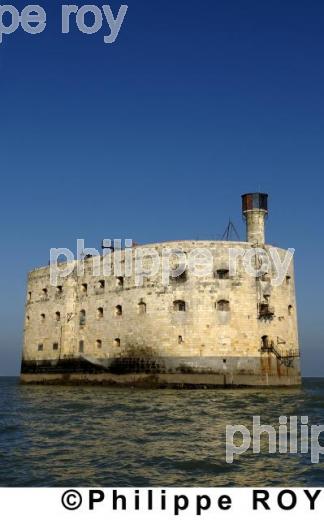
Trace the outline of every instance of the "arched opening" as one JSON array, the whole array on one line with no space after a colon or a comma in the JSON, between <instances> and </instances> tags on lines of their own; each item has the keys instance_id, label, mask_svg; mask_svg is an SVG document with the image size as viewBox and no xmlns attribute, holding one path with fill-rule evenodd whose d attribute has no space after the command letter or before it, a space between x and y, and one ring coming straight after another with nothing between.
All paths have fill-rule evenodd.
<instances>
[{"instance_id":1,"label":"arched opening","mask_svg":"<svg viewBox=\"0 0 324 520\"><path fill-rule=\"evenodd\" d=\"M114 341L114 347L120 347L121 343L120 338L115 338Z\"/></svg>"},{"instance_id":2,"label":"arched opening","mask_svg":"<svg viewBox=\"0 0 324 520\"><path fill-rule=\"evenodd\" d=\"M101 349L102 347L102 340L98 339L97 341L96 339L96 347L97 349Z\"/></svg>"},{"instance_id":3,"label":"arched opening","mask_svg":"<svg viewBox=\"0 0 324 520\"><path fill-rule=\"evenodd\" d=\"M227 300L226 300L222 299L224 300L219 300L216 305L217 310L224 312L229 312L230 310L230 302Z\"/></svg>"},{"instance_id":4,"label":"arched opening","mask_svg":"<svg viewBox=\"0 0 324 520\"><path fill-rule=\"evenodd\" d=\"M291 316L293 315L293 307L294 306L290 305L288 307L288 315Z\"/></svg>"},{"instance_id":5,"label":"arched opening","mask_svg":"<svg viewBox=\"0 0 324 520\"><path fill-rule=\"evenodd\" d=\"M116 286L122 288L124 285L124 277L120 276L116 278Z\"/></svg>"},{"instance_id":6,"label":"arched opening","mask_svg":"<svg viewBox=\"0 0 324 520\"><path fill-rule=\"evenodd\" d=\"M115 315L117 316L121 316L123 312L122 307L121 305L117 305L115 308Z\"/></svg>"},{"instance_id":7,"label":"arched opening","mask_svg":"<svg viewBox=\"0 0 324 520\"><path fill-rule=\"evenodd\" d=\"M138 313L141 314L146 314L146 308L147 310L146 303L144 302L140 302L138 305Z\"/></svg>"},{"instance_id":8,"label":"arched opening","mask_svg":"<svg viewBox=\"0 0 324 520\"><path fill-rule=\"evenodd\" d=\"M185 301L181 300L177 300L173 302L173 305L174 311L183 312L187 311L186 310L186 305Z\"/></svg>"},{"instance_id":9,"label":"arched opening","mask_svg":"<svg viewBox=\"0 0 324 520\"><path fill-rule=\"evenodd\" d=\"M45 322L46 318L46 316L43 312L40 316L41 318L41 322Z\"/></svg>"},{"instance_id":10,"label":"arched opening","mask_svg":"<svg viewBox=\"0 0 324 520\"><path fill-rule=\"evenodd\" d=\"M86 311L82 309L79 314L79 322L80 326L84 326L86 323Z\"/></svg>"},{"instance_id":11,"label":"arched opening","mask_svg":"<svg viewBox=\"0 0 324 520\"><path fill-rule=\"evenodd\" d=\"M86 294L87 294L88 289L88 285L86 283L82 283L84 284L81 284L81 293Z\"/></svg>"},{"instance_id":12,"label":"arched opening","mask_svg":"<svg viewBox=\"0 0 324 520\"><path fill-rule=\"evenodd\" d=\"M100 306L97 310L97 318L99 319L103 318L104 314L104 309L101 307Z\"/></svg>"},{"instance_id":13,"label":"arched opening","mask_svg":"<svg viewBox=\"0 0 324 520\"><path fill-rule=\"evenodd\" d=\"M58 323L61 319L61 315L59 311L58 310L55 314L55 318Z\"/></svg>"},{"instance_id":14,"label":"arched opening","mask_svg":"<svg viewBox=\"0 0 324 520\"><path fill-rule=\"evenodd\" d=\"M178 338L178 344L182 344L184 341L183 340L183 336L179 335Z\"/></svg>"},{"instance_id":15,"label":"arched opening","mask_svg":"<svg viewBox=\"0 0 324 520\"><path fill-rule=\"evenodd\" d=\"M269 349L270 344L269 343L269 337L267 335L263 335L265 336L262 336L261 340L262 344L261 345L262 349L266 350Z\"/></svg>"}]
</instances>

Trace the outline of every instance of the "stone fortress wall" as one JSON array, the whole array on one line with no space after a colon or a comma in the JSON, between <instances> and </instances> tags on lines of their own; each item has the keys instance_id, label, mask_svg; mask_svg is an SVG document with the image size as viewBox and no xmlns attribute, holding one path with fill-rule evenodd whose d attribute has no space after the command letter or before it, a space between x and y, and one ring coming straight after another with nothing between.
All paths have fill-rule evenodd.
<instances>
[{"instance_id":1,"label":"stone fortress wall","mask_svg":"<svg viewBox=\"0 0 324 520\"><path fill-rule=\"evenodd\" d=\"M183 386L200 385L206 386L247 385L292 385L300 383L298 334L294 274L292 263L281 285L275 286L270 282L275 275L274 267L262 276L254 277L247 273L240 261L236 275L229 273L229 248L240 247L247 251L261 245L257 242L201 241L178 241L140 246L142 250L154 248L160 255L167 248L180 250L188 256L195 248L206 248L213 254L213 268L210 274L200 277L187 269L183 275L171 279L166 286L162 281L161 267L156 275L143 278L142 287L136 284L134 267L132 276L93 276L93 258L86 259L84 276L78 276L76 269L68 277L61 279L55 287L50 284L50 267L36 269L30 273L28 279L25 325L25 337L21 378L23 382L48 382L77 381L131 384L140 383ZM280 249L278 254L283 259L287 251ZM259 226L260 218L253 218L254 225ZM269 253L270 246L262 244L262 248ZM137 247L132 252L134 260Z\"/></svg>"}]
</instances>

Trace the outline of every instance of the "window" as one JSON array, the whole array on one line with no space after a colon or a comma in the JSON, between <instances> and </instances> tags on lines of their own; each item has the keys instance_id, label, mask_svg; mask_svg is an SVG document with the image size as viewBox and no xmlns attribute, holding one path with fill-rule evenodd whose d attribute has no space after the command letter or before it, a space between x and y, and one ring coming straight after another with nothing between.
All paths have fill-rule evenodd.
<instances>
[{"instance_id":1,"label":"window","mask_svg":"<svg viewBox=\"0 0 324 520\"><path fill-rule=\"evenodd\" d=\"M30 319L29 315L26 315L26 325L28 325L30 320Z\"/></svg>"},{"instance_id":2,"label":"window","mask_svg":"<svg viewBox=\"0 0 324 520\"><path fill-rule=\"evenodd\" d=\"M273 306L272 308L268 303L261 303L259 307L259 318L262 319L262 318L267 319L272 319L275 313L274 310Z\"/></svg>"},{"instance_id":3,"label":"window","mask_svg":"<svg viewBox=\"0 0 324 520\"><path fill-rule=\"evenodd\" d=\"M56 292L59 296L60 295L63 293L63 286L59 285L58 287L57 285Z\"/></svg>"},{"instance_id":4,"label":"window","mask_svg":"<svg viewBox=\"0 0 324 520\"><path fill-rule=\"evenodd\" d=\"M55 318L58 323L61 319L61 315L59 311L58 310L55 314Z\"/></svg>"},{"instance_id":5,"label":"window","mask_svg":"<svg viewBox=\"0 0 324 520\"><path fill-rule=\"evenodd\" d=\"M183 342L183 338L180 334L178 337L178 344L182 344Z\"/></svg>"},{"instance_id":6,"label":"window","mask_svg":"<svg viewBox=\"0 0 324 520\"><path fill-rule=\"evenodd\" d=\"M177 275L171 275L170 278L170 282L174 282L183 283L187 281L187 272L185 269L184 271ZM179 266L180 269L183 266Z\"/></svg>"},{"instance_id":7,"label":"window","mask_svg":"<svg viewBox=\"0 0 324 520\"><path fill-rule=\"evenodd\" d=\"M84 326L86 323L86 312L85 310L81 310L79 314L79 322L80 326Z\"/></svg>"},{"instance_id":8,"label":"window","mask_svg":"<svg viewBox=\"0 0 324 520\"><path fill-rule=\"evenodd\" d=\"M266 349L265 350L269 348L269 337L265 335L266 336L262 336L261 340L262 344L261 345L262 349Z\"/></svg>"},{"instance_id":9,"label":"window","mask_svg":"<svg viewBox=\"0 0 324 520\"><path fill-rule=\"evenodd\" d=\"M100 280L98 283L98 289L104 290L105 286L105 282L104 280Z\"/></svg>"},{"instance_id":10,"label":"window","mask_svg":"<svg viewBox=\"0 0 324 520\"><path fill-rule=\"evenodd\" d=\"M80 340L79 343L79 353L83 353L84 351L84 340Z\"/></svg>"},{"instance_id":11,"label":"window","mask_svg":"<svg viewBox=\"0 0 324 520\"><path fill-rule=\"evenodd\" d=\"M287 275L286 278L286 284L289 285L291 281L291 276Z\"/></svg>"},{"instance_id":12,"label":"window","mask_svg":"<svg viewBox=\"0 0 324 520\"><path fill-rule=\"evenodd\" d=\"M103 318L104 314L104 309L101 307L100 306L97 310L97 318L99 319Z\"/></svg>"},{"instance_id":13,"label":"window","mask_svg":"<svg viewBox=\"0 0 324 520\"><path fill-rule=\"evenodd\" d=\"M226 312L230 311L230 304L228 300L221 300L217 302L216 306L218 311Z\"/></svg>"},{"instance_id":14,"label":"window","mask_svg":"<svg viewBox=\"0 0 324 520\"><path fill-rule=\"evenodd\" d=\"M267 304L261 304L260 307L260 313L261 317L263 315L267 315L269 310L269 305Z\"/></svg>"},{"instance_id":15,"label":"window","mask_svg":"<svg viewBox=\"0 0 324 520\"><path fill-rule=\"evenodd\" d=\"M40 316L41 318L41 322L45 322L46 318L46 316L43 312Z\"/></svg>"},{"instance_id":16,"label":"window","mask_svg":"<svg viewBox=\"0 0 324 520\"><path fill-rule=\"evenodd\" d=\"M56 341L54 344L53 342L53 351L57 351L59 349L59 345Z\"/></svg>"},{"instance_id":17,"label":"window","mask_svg":"<svg viewBox=\"0 0 324 520\"><path fill-rule=\"evenodd\" d=\"M220 269L216 272L218 280L219 279L229 279L229 270L227 269Z\"/></svg>"},{"instance_id":18,"label":"window","mask_svg":"<svg viewBox=\"0 0 324 520\"><path fill-rule=\"evenodd\" d=\"M81 291L83 294L87 294L88 289L88 285L86 283L82 283L84 284L81 284Z\"/></svg>"},{"instance_id":19,"label":"window","mask_svg":"<svg viewBox=\"0 0 324 520\"><path fill-rule=\"evenodd\" d=\"M184 301L180 300L177 300L173 302L173 306L175 311L179 311L182 312L186 311L186 303Z\"/></svg>"},{"instance_id":20,"label":"window","mask_svg":"<svg viewBox=\"0 0 324 520\"><path fill-rule=\"evenodd\" d=\"M140 302L138 305L138 313L141 314L146 314L146 303L144 302Z\"/></svg>"},{"instance_id":21,"label":"window","mask_svg":"<svg viewBox=\"0 0 324 520\"><path fill-rule=\"evenodd\" d=\"M43 344L38 344L38 349L39 353L41 351L43 351Z\"/></svg>"},{"instance_id":22,"label":"window","mask_svg":"<svg viewBox=\"0 0 324 520\"><path fill-rule=\"evenodd\" d=\"M48 294L48 290L47 288L43 288L42 290L42 294L44 298L47 298Z\"/></svg>"},{"instance_id":23,"label":"window","mask_svg":"<svg viewBox=\"0 0 324 520\"><path fill-rule=\"evenodd\" d=\"M101 349L102 347L102 340L96 340L96 347L97 349Z\"/></svg>"},{"instance_id":24,"label":"window","mask_svg":"<svg viewBox=\"0 0 324 520\"><path fill-rule=\"evenodd\" d=\"M120 338L115 338L114 341L114 347L120 347L121 343Z\"/></svg>"},{"instance_id":25,"label":"window","mask_svg":"<svg viewBox=\"0 0 324 520\"><path fill-rule=\"evenodd\" d=\"M288 307L288 315L291 316L293 315L293 307L294 306L290 305Z\"/></svg>"},{"instance_id":26,"label":"window","mask_svg":"<svg viewBox=\"0 0 324 520\"><path fill-rule=\"evenodd\" d=\"M121 277L117 277L116 280L116 286L119 287L123 287L124 285L124 277L120 276Z\"/></svg>"},{"instance_id":27,"label":"window","mask_svg":"<svg viewBox=\"0 0 324 520\"><path fill-rule=\"evenodd\" d=\"M31 301L32 296L32 292L30 291L28 292L27 301Z\"/></svg>"},{"instance_id":28,"label":"window","mask_svg":"<svg viewBox=\"0 0 324 520\"><path fill-rule=\"evenodd\" d=\"M122 306L121 305L117 305L115 309L115 315L117 316L121 316L123 312L122 310Z\"/></svg>"}]
</instances>

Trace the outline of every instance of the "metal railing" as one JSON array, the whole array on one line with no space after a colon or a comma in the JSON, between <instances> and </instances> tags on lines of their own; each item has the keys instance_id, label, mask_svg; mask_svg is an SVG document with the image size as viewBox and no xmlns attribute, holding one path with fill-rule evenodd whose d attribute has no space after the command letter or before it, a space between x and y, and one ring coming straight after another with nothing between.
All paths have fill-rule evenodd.
<instances>
[{"instance_id":1,"label":"metal railing","mask_svg":"<svg viewBox=\"0 0 324 520\"><path fill-rule=\"evenodd\" d=\"M262 345L260 350L263 352L273 353L278 360L283 364L288 367L292 366L293 362L293 359L296 358L300 357L300 354L298 349L289 349L282 350L277 347L272 341L270 344L266 345Z\"/></svg>"}]
</instances>

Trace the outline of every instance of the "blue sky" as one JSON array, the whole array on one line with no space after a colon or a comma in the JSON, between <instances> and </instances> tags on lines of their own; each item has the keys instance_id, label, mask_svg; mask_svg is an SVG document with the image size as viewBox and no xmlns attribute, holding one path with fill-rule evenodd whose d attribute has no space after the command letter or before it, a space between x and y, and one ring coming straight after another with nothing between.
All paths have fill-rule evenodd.
<instances>
[{"instance_id":1,"label":"blue sky","mask_svg":"<svg viewBox=\"0 0 324 520\"><path fill-rule=\"evenodd\" d=\"M74 250L77 238L84 238L89 247L98 247L102 238L130 237L139 242L194 238L218 238L223 232L230 216L244 238L244 228L240 211L240 193L262 190L269 193L271 213L266 229L269 243L296 249L296 272L304 375L324 375L323 282L323 245L324 83L324 5L322 1L250 0L172 0L128 0L129 9L117 40L113 45L103 43L104 30L87 37L72 26L69 35L60 34L60 2L41 2L47 13L47 29L38 36L27 35L21 30L4 38L0 48L0 140L2 251L0 260L1 276L0 375L18 374L21 353L26 274L30 269L47 263L50 247L68 247ZM10 2L21 10L28 2ZM109 3L116 13L121 3L114 1Z\"/></svg>"}]
</instances>

